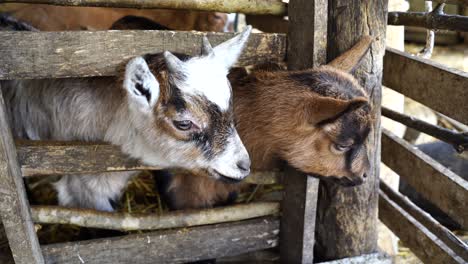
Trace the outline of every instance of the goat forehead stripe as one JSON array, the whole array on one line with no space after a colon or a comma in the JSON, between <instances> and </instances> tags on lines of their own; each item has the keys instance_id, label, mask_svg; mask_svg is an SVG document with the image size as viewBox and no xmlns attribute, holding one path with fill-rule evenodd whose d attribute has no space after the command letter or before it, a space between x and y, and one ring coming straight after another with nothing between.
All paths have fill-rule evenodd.
<instances>
[{"instance_id":1,"label":"goat forehead stripe","mask_svg":"<svg viewBox=\"0 0 468 264\"><path fill-rule=\"evenodd\" d=\"M227 78L227 70L223 67L213 61L208 56L203 58L197 58L187 61L184 71L185 79L183 84L179 84L179 88L185 93L192 95L198 95L206 97L211 102L217 105L221 111L225 111L229 109L229 107L231 96L231 88Z\"/></svg>"}]
</instances>

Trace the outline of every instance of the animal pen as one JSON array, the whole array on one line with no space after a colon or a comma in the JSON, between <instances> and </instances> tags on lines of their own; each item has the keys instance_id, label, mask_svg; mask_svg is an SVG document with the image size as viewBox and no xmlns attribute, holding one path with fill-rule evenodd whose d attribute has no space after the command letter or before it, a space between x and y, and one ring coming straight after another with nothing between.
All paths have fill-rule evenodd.
<instances>
[{"instance_id":1,"label":"animal pen","mask_svg":"<svg viewBox=\"0 0 468 264\"><path fill-rule=\"evenodd\" d=\"M93 227L93 219L107 217L115 226L94 226L98 228L154 231L118 237L40 246L33 226L47 208L29 206L22 177L61 174L155 169L126 158L117 147L98 143L54 142L15 142L8 126L4 103L0 93L0 213L13 255L16 263L125 263L185 262L229 256L278 247L282 263L311 263L318 260L333 263L361 262L366 263L389 263L389 259L377 252L377 216L409 246L422 261L429 263L463 263L468 261L467 246L449 231L401 195L378 180L381 151L380 121L378 117L369 141L372 172L361 187L345 188L304 175L294 170L252 173L250 181L265 185L282 179L285 188L282 203L258 203L186 212L190 217L182 220L177 212L160 215L135 215L87 212L85 223ZM247 22L268 33L252 34L238 66L270 62L286 62L289 69L296 70L319 66L333 59L357 43L363 35L370 35L375 39L354 75L371 95L376 117L380 115L382 73L385 85L468 125L468 74L450 69L427 60L413 57L405 53L385 48L385 32L387 21L387 1L291 0L286 4L276 0L204 1L190 0L178 1L34 0L5 0L1 2L41 3L57 5L141 8L173 8L247 14ZM167 50L188 54L199 54L202 46L202 35L206 35L211 43L219 43L231 37L229 33L182 32L167 31L80 31L76 32L0 32L0 79L25 79L112 76L123 62L136 55ZM382 131L382 160L418 191L467 230L468 183L389 131ZM467 135L419 123L398 113L383 108L382 114L456 145L461 152L467 147ZM467 30L467 17L457 17L457 23L428 23L399 19L411 14L389 13L390 24L418 25L423 27ZM63 216L63 223L80 223L72 210L56 208L45 213ZM467 0L436 1L468 5Z\"/></svg>"}]
</instances>

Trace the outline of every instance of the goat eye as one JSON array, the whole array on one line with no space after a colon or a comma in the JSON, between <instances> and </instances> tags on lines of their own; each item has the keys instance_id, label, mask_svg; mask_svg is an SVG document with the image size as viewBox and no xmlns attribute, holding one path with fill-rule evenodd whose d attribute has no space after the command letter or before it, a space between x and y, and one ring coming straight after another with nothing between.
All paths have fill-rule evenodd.
<instances>
[{"instance_id":1,"label":"goat eye","mask_svg":"<svg viewBox=\"0 0 468 264\"><path fill-rule=\"evenodd\" d=\"M337 144L333 144L333 148L337 151L340 152L344 152L350 149L350 146L343 145Z\"/></svg>"},{"instance_id":2,"label":"goat eye","mask_svg":"<svg viewBox=\"0 0 468 264\"><path fill-rule=\"evenodd\" d=\"M183 131L186 131L191 129L193 125L193 123L189 120L175 121L174 119L173 123L176 128Z\"/></svg>"}]
</instances>

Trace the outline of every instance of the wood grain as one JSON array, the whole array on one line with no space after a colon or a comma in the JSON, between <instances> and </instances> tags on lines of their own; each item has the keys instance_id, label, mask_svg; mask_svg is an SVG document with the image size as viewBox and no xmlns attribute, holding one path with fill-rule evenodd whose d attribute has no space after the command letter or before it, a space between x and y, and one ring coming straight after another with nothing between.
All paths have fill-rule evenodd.
<instances>
[{"instance_id":1,"label":"wood grain","mask_svg":"<svg viewBox=\"0 0 468 264\"><path fill-rule=\"evenodd\" d=\"M21 264L44 263L39 244L31 218L29 206L19 164L17 158L15 146L9 126L3 97L0 90L0 180L1 184L0 189L0 214L1 218L15 263Z\"/></svg>"},{"instance_id":2,"label":"wood grain","mask_svg":"<svg viewBox=\"0 0 468 264\"><path fill-rule=\"evenodd\" d=\"M466 103L468 96L468 73L447 67L434 61L417 57L388 47L384 59L384 73L383 84L388 87L413 99L431 108L463 123L468 125L468 104Z\"/></svg>"},{"instance_id":3,"label":"wood grain","mask_svg":"<svg viewBox=\"0 0 468 264\"><path fill-rule=\"evenodd\" d=\"M279 0L238 0L234 1L226 0L3 0L4 3L20 3L41 4L45 4L65 6L82 6L105 7L130 8L151 8L192 10L221 12L228 13L263 14L280 15L285 15L287 8L286 4Z\"/></svg>"},{"instance_id":4,"label":"wood grain","mask_svg":"<svg viewBox=\"0 0 468 264\"><path fill-rule=\"evenodd\" d=\"M382 161L393 170L418 192L424 197L430 201L463 227L468 229L468 212L466 209L466 204L468 200L468 182L445 167L409 143L397 137L387 130L383 129L382 144Z\"/></svg>"},{"instance_id":5,"label":"wood grain","mask_svg":"<svg viewBox=\"0 0 468 264\"><path fill-rule=\"evenodd\" d=\"M329 4L328 29L328 61L331 61L352 47L364 36L368 35L374 38L370 50L365 56L355 72L357 79L367 92L372 95L373 111L375 118L373 129L368 138L367 145L371 168L364 184L360 186L351 188L342 187L332 183L320 182L316 238L316 261L322 261L331 260L372 253L377 251L377 222L378 200L378 181L380 158L380 121L381 85L387 16L386 12L388 4L387 0L352 1L342 0L330 0Z\"/></svg>"},{"instance_id":6,"label":"wood grain","mask_svg":"<svg viewBox=\"0 0 468 264\"><path fill-rule=\"evenodd\" d=\"M202 37L205 34L214 46L234 36L232 33L213 33L170 31L86 31L64 32L12 32L2 31L0 35L0 79L23 79L100 76L114 76L130 58L144 54L162 52L166 50L193 55L201 55ZM251 34L238 64L242 66L268 62L280 62L285 60L286 42L285 34Z\"/></svg>"},{"instance_id":7,"label":"wood grain","mask_svg":"<svg viewBox=\"0 0 468 264\"><path fill-rule=\"evenodd\" d=\"M389 227L400 239L406 245L415 253L415 255L425 263L466 263L462 258L458 256L438 238L407 212L390 199L384 192L380 191L379 208L379 217L385 225Z\"/></svg>"},{"instance_id":8,"label":"wood grain","mask_svg":"<svg viewBox=\"0 0 468 264\"><path fill-rule=\"evenodd\" d=\"M235 255L275 247L278 243L279 219L268 217L234 223L161 231L104 239L48 245L42 247L46 263L58 263L62 264L73 263L87 263L106 264L129 263L147 264L160 263L180 263Z\"/></svg>"}]
</instances>

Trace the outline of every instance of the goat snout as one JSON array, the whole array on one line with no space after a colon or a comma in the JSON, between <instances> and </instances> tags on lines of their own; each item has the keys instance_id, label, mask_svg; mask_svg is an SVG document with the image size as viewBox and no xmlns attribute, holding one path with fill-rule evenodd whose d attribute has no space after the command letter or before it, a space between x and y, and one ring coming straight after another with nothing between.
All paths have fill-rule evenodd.
<instances>
[{"instance_id":1,"label":"goat snout","mask_svg":"<svg viewBox=\"0 0 468 264\"><path fill-rule=\"evenodd\" d=\"M250 159L246 158L248 159L244 159L237 162L237 166L239 170L248 174L250 173L250 169L251 163Z\"/></svg>"}]
</instances>

